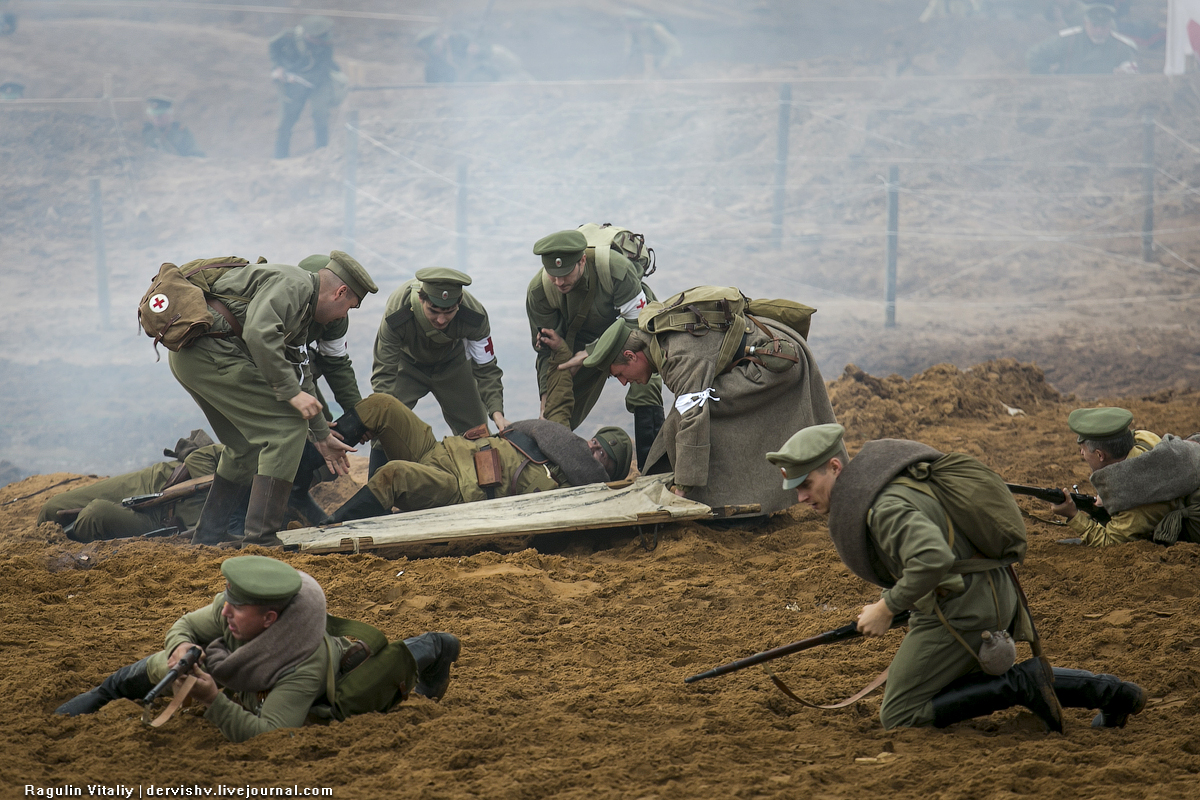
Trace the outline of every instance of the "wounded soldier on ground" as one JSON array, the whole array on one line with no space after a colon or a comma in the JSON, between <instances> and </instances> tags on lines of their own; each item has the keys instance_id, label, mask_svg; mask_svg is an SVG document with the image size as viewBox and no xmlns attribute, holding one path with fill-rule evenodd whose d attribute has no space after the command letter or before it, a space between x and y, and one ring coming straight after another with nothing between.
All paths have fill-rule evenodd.
<instances>
[{"instance_id":1,"label":"wounded soldier on ground","mask_svg":"<svg viewBox=\"0 0 1200 800\"><path fill-rule=\"evenodd\" d=\"M391 395L375 393L334 423L334 429L349 443L373 440L389 459L352 498L326 520L325 524L385 515L394 507L404 512L623 479L629 474L633 450L631 438L620 427L602 427L590 441L549 420L519 420L500 433L490 436L485 426L437 442L430 427Z\"/></svg>"},{"instance_id":2,"label":"wounded soldier on ground","mask_svg":"<svg viewBox=\"0 0 1200 800\"><path fill-rule=\"evenodd\" d=\"M1066 489L1064 503L1051 505L1052 513L1067 518L1069 527L1079 536L1079 544L1102 547L1148 538L1163 544L1172 544L1179 539L1200 541L1200 530L1190 523L1189 497L1200 488L1200 449L1195 442L1168 435L1161 437L1147 430L1130 430L1134 415L1126 409L1103 407L1075 410L1068 416L1068 426L1077 436L1080 456L1092 471L1090 481L1096 489L1101 503L1111 516L1108 523L1102 524L1079 512Z\"/></svg>"},{"instance_id":3,"label":"wounded soldier on ground","mask_svg":"<svg viewBox=\"0 0 1200 800\"><path fill-rule=\"evenodd\" d=\"M159 532L168 535L192 529L196 526L208 494L208 486L203 486L172 501L128 507L122 503L124 499L158 494L188 481L213 475L224 445L214 443L205 431L198 429L178 441L174 450L164 449L163 453L171 459L136 471L104 479L93 484L57 494L45 501L36 523L57 522L71 540L86 542L143 536ZM324 467L324 460L310 441L305 448L289 500L289 508L314 524L326 514L313 500L309 492L318 471ZM244 504L230 516L231 535L240 535L247 509Z\"/></svg>"}]
</instances>

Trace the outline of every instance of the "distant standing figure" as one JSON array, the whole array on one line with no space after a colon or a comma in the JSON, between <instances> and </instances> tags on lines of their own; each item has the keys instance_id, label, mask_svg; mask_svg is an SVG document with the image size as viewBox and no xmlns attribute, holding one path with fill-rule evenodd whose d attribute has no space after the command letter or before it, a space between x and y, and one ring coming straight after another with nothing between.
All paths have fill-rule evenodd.
<instances>
[{"instance_id":1,"label":"distant standing figure","mask_svg":"<svg viewBox=\"0 0 1200 800\"><path fill-rule=\"evenodd\" d=\"M23 99L25 88L24 84L13 81L8 81L0 85L0 100L14 100Z\"/></svg>"},{"instance_id":2,"label":"distant standing figure","mask_svg":"<svg viewBox=\"0 0 1200 800\"><path fill-rule=\"evenodd\" d=\"M665 23L649 16L642 12L633 10L623 13L625 32L625 49L628 73L636 77L644 77L649 78L661 73L677 61L682 56L683 50L682 45Z\"/></svg>"},{"instance_id":3,"label":"distant standing figure","mask_svg":"<svg viewBox=\"0 0 1200 800\"><path fill-rule=\"evenodd\" d=\"M180 156L204 157L204 153L198 149L193 135L188 127L174 119L173 107L175 102L170 98L161 96L153 96L146 99L146 112L147 118L143 126L142 135L144 146Z\"/></svg>"},{"instance_id":4,"label":"distant standing figure","mask_svg":"<svg viewBox=\"0 0 1200 800\"><path fill-rule=\"evenodd\" d=\"M279 89L282 105L275 146L275 158L286 158L289 154L292 129L299 118L306 102L311 103L315 148L322 148L328 144L328 121L331 110L342 101L348 88L346 78L332 59L332 21L324 16L305 16L295 28L282 31L270 40L269 51L274 67L272 77Z\"/></svg>"},{"instance_id":5,"label":"distant standing figure","mask_svg":"<svg viewBox=\"0 0 1200 800\"><path fill-rule=\"evenodd\" d=\"M1028 68L1032 74L1104 74L1137 72L1137 45L1132 39L1117 32L1114 24L1115 8L1105 4L1093 4L1085 7L1082 25L1061 30L1056 36L1032 48L1027 55Z\"/></svg>"}]
</instances>

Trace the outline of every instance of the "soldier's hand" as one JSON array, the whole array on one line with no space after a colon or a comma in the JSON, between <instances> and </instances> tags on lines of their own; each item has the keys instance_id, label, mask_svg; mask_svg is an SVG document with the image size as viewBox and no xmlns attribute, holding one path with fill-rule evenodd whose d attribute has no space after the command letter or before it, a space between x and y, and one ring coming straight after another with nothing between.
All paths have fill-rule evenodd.
<instances>
[{"instance_id":1,"label":"soldier's hand","mask_svg":"<svg viewBox=\"0 0 1200 800\"><path fill-rule=\"evenodd\" d=\"M314 397L306 392L302 391L288 400L289 404L296 408L306 420L312 419L321 413L322 407L320 402Z\"/></svg>"},{"instance_id":2,"label":"soldier's hand","mask_svg":"<svg viewBox=\"0 0 1200 800\"><path fill-rule=\"evenodd\" d=\"M211 705L219 693L219 689L211 675L196 667L192 674L197 678L197 680L189 695L193 700L204 705Z\"/></svg>"},{"instance_id":3,"label":"soldier's hand","mask_svg":"<svg viewBox=\"0 0 1200 800\"><path fill-rule=\"evenodd\" d=\"M537 344L539 349L545 347L551 350L556 349L563 340L561 336L554 329L544 328L540 328L539 331Z\"/></svg>"},{"instance_id":4,"label":"soldier's hand","mask_svg":"<svg viewBox=\"0 0 1200 800\"><path fill-rule=\"evenodd\" d=\"M1065 501L1059 504L1051 504L1051 510L1053 514L1070 519L1074 517L1078 512L1077 508L1072 499L1070 491L1065 488L1061 489L1064 493Z\"/></svg>"},{"instance_id":5,"label":"soldier's hand","mask_svg":"<svg viewBox=\"0 0 1200 800\"><path fill-rule=\"evenodd\" d=\"M556 369L563 370L569 370L571 375L574 376L583 364L583 361L587 358L588 354L586 350L581 350L573 355L570 359L559 365Z\"/></svg>"},{"instance_id":6,"label":"soldier's hand","mask_svg":"<svg viewBox=\"0 0 1200 800\"><path fill-rule=\"evenodd\" d=\"M184 642L176 647L168 657L168 670L174 667L183 656L193 647L199 647L195 644L190 642ZM204 657L203 649L202 649L201 661Z\"/></svg>"},{"instance_id":7,"label":"soldier's hand","mask_svg":"<svg viewBox=\"0 0 1200 800\"><path fill-rule=\"evenodd\" d=\"M881 599L875 603L865 606L857 619L857 629L866 637L883 636L890 628L894 616L884 600Z\"/></svg>"},{"instance_id":8,"label":"soldier's hand","mask_svg":"<svg viewBox=\"0 0 1200 800\"><path fill-rule=\"evenodd\" d=\"M496 425L498 430L502 432L511 426L511 424L501 412L496 412L492 414L492 418Z\"/></svg>"},{"instance_id":9,"label":"soldier's hand","mask_svg":"<svg viewBox=\"0 0 1200 800\"><path fill-rule=\"evenodd\" d=\"M337 475L346 475L349 471L349 462L346 454L350 452L356 452L353 448L343 442L332 434L323 439L315 442L315 446L325 461L330 471Z\"/></svg>"}]
</instances>

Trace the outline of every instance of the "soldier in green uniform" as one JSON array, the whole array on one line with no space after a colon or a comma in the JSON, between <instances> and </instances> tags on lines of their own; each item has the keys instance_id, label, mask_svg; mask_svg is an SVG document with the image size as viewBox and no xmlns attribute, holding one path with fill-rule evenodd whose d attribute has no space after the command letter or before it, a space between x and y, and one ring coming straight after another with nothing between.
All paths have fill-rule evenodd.
<instances>
[{"instance_id":1,"label":"soldier in green uniform","mask_svg":"<svg viewBox=\"0 0 1200 800\"><path fill-rule=\"evenodd\" d=\"M1081 670L1054 668L1052 678L1044 660L1037 657L1015 665L999 676L983 673L977 656L986 632L1007 631L1017 640L1031 641L1034 632L1009 571L1002 568L963 574L953 570L955 563L979 556L973 545L962 534L950 540L947 511L934 497L914 487L905 469L943 455L927 445L903 440L868 442L853 460L844 460L843 426L826 423L801 430L766 459L782 471L784 488L795 489L798 501L829 517L830 534L844 563L860 577L884 588L880 600L864 607L857 620L858 631L871 638L888 632L895 614L910 610L909 630L890 666L880 716L884 728L934 725L940 727L1018 705L1028 708L1052 730L1062 731L1061 706L1099 709L1093 727L1120 727L1145 707L1146 693L1139 686L1110 675L1098 675Z\"/></svg>"},{"instance_id":2,"label":"soldier in green uniform","mask_svg":"<svg viewBox=\"0 0 1200 800\"><path fill-rule=\"evenodd\" d=\"M627 434L618 427L604 427L589 441L548 420L519 420L495 436L481 430L436 441L429 425L389 395L373 394L334 424L350 442L373 438L389 460L369 479L368 484L325 521L336 522L385 515L394 507L411 511L621 479L629 473L633 447ZM494 450L501 475L495 483L483 487L476 466L476 454Z\"/></svg>"},{"instance_id":3,"label":"soldier in green uniform","mask_svg":"<svg viewBox=\"0 0 1200 800\"><path fill-rule=\"evenodd\" d=\"M776 342L791 355L789 359L735 361L718 374L718 360L724 334L709 332L701 336L684 331L650 334L620 320L610 325L583 364L626 383L645 384L659 378L675 395L675 403L646 459L644 473L674 471L674 493L714 507L757 503L765 516L793 505L791 494L779 489L762 457L788 430L836 420L817 364L802 335L779 321L763 318L763 329L752 326L742 342L747 352L768 352Z\"/></svg>"},{"instance_id":4,"label":"soldier in green uniform","mask_svg":"<svg viewBox=\"0 0 1200 800\"><path fill-rule=\"evenodd\" d=\"M377 287L362 266L345 252L334 250L327 266L313 274L293 265L254 264L228 270L214 281L212 294L224 300L209 299L214 321L211 331L189 347L169 354L172 373L199 405L220 441L225 444L209 495L193 536L193 543L216 545L225 539L228 516L249 496L245 527L247 543L278 545L277 537L309 430L317 449L335 475L349 472L345 453L352 449L331 434L309 372L306 345L312 323L328 324L344 317Z\"/></svg>"},{"instance_id":5,"label":"soldier in green uniform","mask_svg":"<svg viewBox=\"0 0 1200 800\"><path fill-rule=\"evenodd\" d=\"M1104 74L1137 72L1137 43L1116 31L1114 25L1115 8L1105 4L1091 4L1085 7L1082 25L1061 30L1056 36L1037 45L1029 51L1026 62L1032 74Z\"/></svg>"},{"instance_id":6,"label":"soldier in green uniform","mask_svg":"<svg viewBox=\"0 0 1200 800\"><path fill-rule=\"evenodd\" d=\"M1144 430L1130 431L1133 414L1125 409L1106 407L1074 410L1068 417L1068 427L1077 435L1080 457L1091 469L1094 475L1104 468L1142 455L1162 442L1158 435ZM1079 535L1082 545L1104 547L1152 537L1159 522L1170 512L1172 504L1168 501L1143 504L1114 513L1108 523L1101 524L1077 510L1068 490L1064 489L1065 503L1050 505L1053 513L1067 518L1069 527Z\"/></svg>"},{"instance_id":7,"label":"soldier in green uniform","mask_svg":"<svg viewBox=\"0 0 1200 800\"><path fill-rule=\"evenodd\" d=\"M69 538L81 542L138 536L166 527L192 528L198 521L207 493L198 493L174 503L137 511L121 506L121 499L156 493L183 481L213 474L223 446L214 443L203 430L194 430L189 438L180 439L175 449L163 452L173 460L155 464L138 471L105 479L91 485L62 492L51 497L44 504L37 519L37 525L48 521L63 524Z\"/></svg>"},{"instance_id":8,"label":"soldier in green uniform","mask_svg":"<svg viewBox=\"0 0 1200 800\"><path fill-rule=\"evenodd\" d=\"M143 123L142 136L144 146L180 156L204 157L204 153L198 148L194 137L189 128L175 119L173 110L174 102L171 98L160 96L153 96L146 99L146 112L147 120Z\"/></svg>"},{"instance_id":9,"label":"soldier in green uniform","mask_svg":"<svg viewBox=\"0 0 1200 800\"><path fill-rule=\"evenodd\" d=\"M542 343L543 330L554 331L575 355L574 360L558 367L572 373L574 406L569 416L572 431L580 426L598 401L608 376L606 372L583 364L584 358L607 328L619 319L636 322L639 311L654 295L650 287L642 282L641 270L616 250L610 251L606 270L597 265L595 251L588 247L586 236L578 230L566 230L544 237L534 245L534 253L541 257L543 267L534 277L527 288L526 307L533 344L538 353L536 362L543 419L558 418L562 416L548 401L548 384L551 371L556 368L551 362L551 351ZM626 409L633 414L639 468L643 467L652 443L663 423L661 380L656 374L643 385L630 386L626 396Z\"/></svg>"},{"instance_id":10,"label":"soldier in green uniform","mask_svg":"<svg viewBox=\"0 0 1200 800\"><path fill-rule=\"evenodd\" d=\"M348 341L348 317L326 323L311 322L307 345L314 387L318 379L324 377L337 403L343 411L354 408L362 398L349 354ZM298 266L314 274L327 267L333 259L329 255L313 254L300 261ZM317 385L316 397L322 406L322 413L329 422L335 417Z\"/></svg>"},{"instance_id":11,"label":"soldier in green uniform","mask_svg":"<svg viewBox=\"0 0 1200 800\"><path fill-rule=\"evenodd\" d=\"M324 16L305 16L298 25L280 32L269 42L269 53L274 66L272 77L278 87L282 104L275 145L275 158L286 158L289 154L292 129L302 113L305 103L309 103L313 123L315 147L322 148L328 144L328 121L332 109L342 101L348 88L345 77L333 60L331 39L332 21Z\"/></svg>"},{"instance_id":12,"label":"soldier in green uniform","mask_svg":"<svg viewBox=\"0 0 1200 800\"><path fill-rule=\"evenodd\" d=\"M405 282L389 298L375 342L372 387L375 392L391 395L410 408L432 391L453 434L460 435L492 419L499 431L509 426L504 414L502 372L497 361L486 308L464 287L472 283L470 276L449 268L426 268L417 271L415 279Z\"/></svg>"},{"instance_id":13,"label":"soldier in green uniform","mask_svg":"<svg viewBox=\"0 0 1200 800\"><path fill-rule=\"evenodd\" d=\"M209 606L184 615L167 631L164 649L112 674L99 686L59 706L55 714L70 716L94 713L118 697L140 701L192 647L203 649L203 669L195 668L196 684L189 696L207 708L203 716L233 742L241 742L275 729L301 727L313 706L324 703L328 677L352 645L348 639L326 634L326 596L315 579L283 562L260 556L243 556L225 560L220 567L226 585ZM419 694L439 701L449 685L451 666L460 653L460 641L449 633L428 633L403 641L413 659L404 661L403 684Z\"/></svg>"}]
</instances>

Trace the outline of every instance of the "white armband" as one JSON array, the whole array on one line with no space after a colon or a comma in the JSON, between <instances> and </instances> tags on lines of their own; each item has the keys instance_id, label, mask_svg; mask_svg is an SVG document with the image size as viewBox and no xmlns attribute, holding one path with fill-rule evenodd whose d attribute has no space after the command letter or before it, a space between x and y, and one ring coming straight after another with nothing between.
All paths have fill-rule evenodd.
<instances>
[{"instance_id":1,"label":"white armband","mask_svg":"<svg viewBox=\"0 0 1200 800\"><path fill-rule=\"evenodd\" d=\"M495 359L494 346L490 335L488 338L480 340L463 340L466 353L469 359L476 364L480 365L489 363Z\"/></svg>"},{"instance_id":2,"label":"white armband","mask_svg":"<svg viewBox=\"0 0 1200 800\"><path fill-rule=\"evenodd\" d=\"M318 353L322 356L332 358L348 356L348 337L345 336L336 340L318 340L317 345Z\"/></svg>"},{"instance_id":3,"label":"white armband","mask_svg":"<svg viewBox=\"0 0 1200 800\"><path fill-rule=\"evenodd\" d=\"M711 387L700 392L678 395L675 400L674 407L681 415L695 407L703 407L707 401L711 400L716 403L720 398L715 395Z\"/></svg>"},{"instance_id":4,"label":"white armband","mask_svg":"<svg viewBox=\"0 0 1200 800\"><path fill-rule=\"evenodd\" d=\"M646 298L644 292L640 291L636 297L618 308L619 317L636 322L640 311L646 304Z\"/></svg>"}]
</instances>

